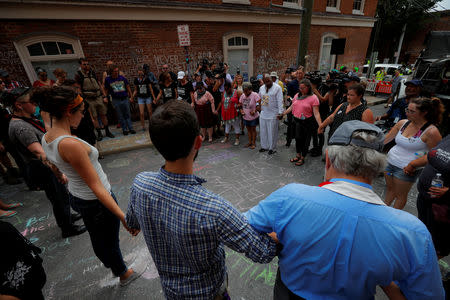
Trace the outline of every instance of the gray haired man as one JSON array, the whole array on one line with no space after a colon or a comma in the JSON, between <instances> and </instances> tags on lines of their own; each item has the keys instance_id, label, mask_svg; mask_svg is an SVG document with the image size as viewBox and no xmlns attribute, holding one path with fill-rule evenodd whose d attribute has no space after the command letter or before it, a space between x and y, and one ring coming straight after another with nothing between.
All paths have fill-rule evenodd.
<instances>
[{"instance_id":1,"label":"gray haired man","mask_svg":"<svg viewBox=\"0 0 450 300\"><path fill-rule=\"evenodd\" d=\"M279 268L274 289L274 299L374 299L377 284L382 287L386 294L392 299L444 299L444 292L436 256L431 237L425 226L414 216L406 212L388 207L372 189L371 184L374 178L384 169L385 155L381 153L384 138L380 129L374 125L359 121L349 121L342 124L331 137L326 154L326 181L318 186L309 186L301 184L290 184L276 191L246 213L247 220L258 231L262 233L275 232L280 243L284 246L279 256Z\"/></svg>"}]
</instances>

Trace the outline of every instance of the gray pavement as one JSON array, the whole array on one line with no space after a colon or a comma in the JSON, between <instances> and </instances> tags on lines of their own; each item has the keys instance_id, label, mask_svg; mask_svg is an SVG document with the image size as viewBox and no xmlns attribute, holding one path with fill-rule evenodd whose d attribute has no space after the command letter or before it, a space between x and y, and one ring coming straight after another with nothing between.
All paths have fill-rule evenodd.
<instances>
[{"instance_id":1,"label":"gray pavement","mask_svg":"<svg viewBox=\"0 0 450 300\"><path fill-rule=\"evenodd\" d=\"M18 209L17 216L7 219L28 238L43 250L42 255L47 276L47 282L44 288L45 299L164 299L157 272L148 252L141 233L138 237L132 237L122 228L120 234L122 251L126 260L135 268L146 268L143 276L124 288L118 287L118 278L113 278L110 271L105 268L95 256L87 233L73 238L61 239L59 230L56 226L50 205L43 192L28 191L24 185L10 186L0 183L0 197L12 201L24 202L24 207ZM205 187L221 195L242 211L246 211L278 188L292 182L316 185L322 181L324 165L320 157L308 158L304 166L296 167L288 161L295 153L295 147L285 148L285 126L281 125L278 152L272 156L242 147L247 142L247 138L243 136L240 147L230 144L222 144L217 140L210 144L204 144L195 163L195 174L208 180ZM229 287L232 299L247 300L272 299L272 291L277 268L277 261L264 265L253 263L242 255L227 249L227 266L229 274ZM121 208L126 211L129 195L129 189L136 174L143 171L156 171L163 163L163 158L151 147L107 155L100 161L110 181ZM416 188L412 187L405 210L416 215L415 199L417 195ZM376 179L373 185L376 192L384 198L384 179L380 177ZM372 106L375 116L385 111L383 105ZM386 299L378 289L376 299Z\"/></svg>"}]
</instances>

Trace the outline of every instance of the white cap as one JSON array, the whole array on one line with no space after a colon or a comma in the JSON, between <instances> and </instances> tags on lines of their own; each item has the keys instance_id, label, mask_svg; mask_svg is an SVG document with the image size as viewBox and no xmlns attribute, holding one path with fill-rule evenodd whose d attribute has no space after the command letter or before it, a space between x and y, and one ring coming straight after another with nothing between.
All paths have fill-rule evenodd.
<instances>
[{"instance_id":1,"label":"white cap","mask_svg":"<svg viewBox=\"0 0 450 300\"><path fill-rule=\"evenodd\" d=\"M185 76L185 72L181 71L179 71L178 74L177 79L183 79Z\"/></svg>"},{"instance_id":2,"label":"white cap","mask_svg":"<svg viewBox=\"0 0 450 300\"><path fill-rule=\"evenodd\" d=\"M273 71L270 73L270 77L274 77L278 78L277 73L278 72Z\"/></svg>"}]
</instances>

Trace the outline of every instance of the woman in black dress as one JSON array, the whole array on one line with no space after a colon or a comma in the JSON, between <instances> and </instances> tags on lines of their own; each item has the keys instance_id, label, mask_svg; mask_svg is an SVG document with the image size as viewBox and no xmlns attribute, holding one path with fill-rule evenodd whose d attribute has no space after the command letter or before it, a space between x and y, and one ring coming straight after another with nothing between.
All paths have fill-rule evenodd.
<instances>
[{"instance_id":1,"label":"woman in black dress","mask_svg":"<svg viewBox=\"0 0 450 300\"><path fill-rule=\"evenodd\" d=\"M365 87L361 84L354 84L348 88L347 101L339 105L333 113L319 126L318 131L319 134L323 133L326 126L330 125L330 130L328 136L328 140L332 136L336 129L343 123L347 121L354 120L358 120L373 124L374 122L373 112L365 105L361 101L365 91Z\"/></svg>"}]
</instances>

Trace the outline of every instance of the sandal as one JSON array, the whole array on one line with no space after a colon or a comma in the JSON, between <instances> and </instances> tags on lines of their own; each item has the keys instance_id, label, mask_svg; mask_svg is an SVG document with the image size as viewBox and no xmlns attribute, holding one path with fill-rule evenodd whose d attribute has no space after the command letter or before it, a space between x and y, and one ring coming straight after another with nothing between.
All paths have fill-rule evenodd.
<instances>
[{"instance_id":1,"label":"sandal","mask_svg":"<svg viewBox=\"0 0 450 300\"><path fill-rule=\"evenodd\" d=\"M295 163L296 166L301 166L305 163L304 159L300 159L296 162Z\"/></svg>"},{"instance_id":2,"label":"sandal","mask_svg":"<svg viewBox=\"0 0 450 300\"><path fill-rule=\"evenodd\" d=\"M290 159L290 162L294 163L295 162L299 162L297 161L301 160L301 158L297 156L294 158Z\"/></svg>"},{"instance_id":3,"label":"sandal","mask_svg":"<svg viewBox=\"0 0 450 300\"><path fill-rule=\"evenodd\" d=\"M257 147L253 144L251 144L249 148L251 149L255 149Z\"/></svg>"}]
</instances>

